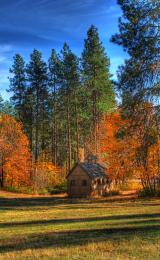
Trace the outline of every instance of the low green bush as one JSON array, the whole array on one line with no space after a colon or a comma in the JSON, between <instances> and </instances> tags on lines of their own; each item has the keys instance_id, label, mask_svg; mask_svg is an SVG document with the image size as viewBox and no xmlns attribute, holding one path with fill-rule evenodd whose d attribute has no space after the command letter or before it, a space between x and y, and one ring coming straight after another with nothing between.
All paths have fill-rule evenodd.
<instances>
[{"instance_id":1,"label":"low green bush","mask_svg":"<svg viewBox=\"0 0 160 260\"><path fill-rule=\"evenodd\" d=\"M5 187L4 190L7 191L16 193L20 193L36 195L49 195L49 194L51 195L63 193L67 192L67 187L66 182L62 182L64 183L58 184L57 185L47 188L41 188L32 186L26 187Z\"/></svg>"},{"instance_id":2,"label":"low green bush","mask_svg":"<svg viewBox=\"0 0 160 260\"><path fill-rule=\"evenodd\" d=\"M67 191L67 184L68 183L64 182L63 183L56 185L55 186L48 189L49 194L54 195L55 194L66 193Z\"/></svg>"},{"instance_id":3,"label":"low green bush","mask_svg":"<svg viewBox=\"0 0 160 260\"><path fill-rule=\"evenodd\" d=\"M35 193L34 189L30 186L26 187L22 186L16 187L6 186L8 187L4 187L3 190L10 192L19 193L31 194L35 194Z\"/></svg>"},{"instance_id":4,"label":"low green bush","mask_svg":"<svg viewBox=\"0 0 160 260\"><path fill-rule=\"evenodd\" d=\"M157 196L157 191L150 190L149 188L144 188L146 189L143 189L138 192L138 196L141 197L152 197Z\"/></svg>"}]
</instances>

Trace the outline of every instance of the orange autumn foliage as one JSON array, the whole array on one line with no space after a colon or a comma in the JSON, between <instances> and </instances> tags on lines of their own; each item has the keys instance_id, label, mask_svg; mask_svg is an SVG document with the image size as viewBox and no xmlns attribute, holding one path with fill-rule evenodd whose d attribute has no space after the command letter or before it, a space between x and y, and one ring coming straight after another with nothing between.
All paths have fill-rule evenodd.
<instances>
[{"instance_id":1,"label":"orange autumn foliage","mask_svg":"<svg viewBox=\"0 0 160 260\"><path fill-rule=\"evenodd\" d=\"M160 186L160 154L159 121L156 117L155 114L155 107L150 103L143 103L140 108L144 112L139 115L138 125L137 130L135 127L134 133L136 136L139 144L139 148L137 149L137 153L134 170L135 173L141 180L143 187L148 189L151 191L155 191L158 186Z\"/></svg>"},{"instance_id":2,"label":"orange autumn foliage","mask_svg":"<svg viewBox=\"0 0 160 260\"><path fill-rule=\"evenodd\" d=\"M6 186L17 187L23 185L28 185L30 180L30 168L29 170L30 163L30 159L31 155L29 151L29 143L27 138L23 131L22 126L22 125L15 120L15 119L10 116L6 115L0 115L0 166L1 180L1 184L2 186Z\"/></svg>"},{"instance_id":3,"label":"orange autumn foliage","mask_svg":"<svg viewBox=\"0 0 160 260\"><path fill-rule=\"evenodd\" d=\"M121 115L118 111L111 114L105 115L104 119L100 127L99 136L99 158L106 163L108 172L112 178L116 183L123 182L129 178L136 179L140 179L142 184L144 188L148 188L151 190L155 190L155 186L156 186L160 179L160 141L154 115L154 107L150 104L146 103L142 105L143 112L140 116L137 122L132 123L127 120L122 119Z\"/></svg>"},{"instance_id":4,"label":"orange autumn foliage","mask_svg":"<svg viewBox=\"0 0 160 260\"><path fill-rule=\"evenodd\" d=\"M136 138L127 136L126 133L129 123L127 120L122 119L119 111L117 111L111 114L106 114L100 128L99 137L99 153L101 160L105 162L107 165L107 169L109 173L113 180L117 181L116 182L125 180L127 178L132 174L133 170L133 165L135 154L136 149L138 145Z\"/></svg>"},{"instance_id":5,"label":"orange autumn foliage","mask_svg":"<svg viewBox=\"0 0 160 260\"><path fill-rule=\"evenodd\" d=\"M32 183L35 187L40 188L47 188L52 187L61 183L65 180L65 176L63 171L61 167L55 166L53 163L46 161L42 162L38 162L33 164L32 172L33 170L32 179Z\"/></svg>"}]
</instances>

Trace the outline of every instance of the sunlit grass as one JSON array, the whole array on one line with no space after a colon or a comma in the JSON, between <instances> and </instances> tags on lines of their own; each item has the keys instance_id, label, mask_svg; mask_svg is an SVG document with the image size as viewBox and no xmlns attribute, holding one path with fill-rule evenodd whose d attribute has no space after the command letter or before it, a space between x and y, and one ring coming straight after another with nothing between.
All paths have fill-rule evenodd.
<instances>
[{"instance_id":1,"label":"sunlit grass","mask_svg":"<svg viewBox=\"0 0 160 260\"><path fill-rule=\"evenodd\" d=\"M21 196L21 195L14 196L3 193L0 199L0 259L73 259L151 259L160 260L160 199L144 200L133 199L127 200L100 200L96 201L82 200L69 200L64 198L38 197Z\"/></svg>"}]
</instances>

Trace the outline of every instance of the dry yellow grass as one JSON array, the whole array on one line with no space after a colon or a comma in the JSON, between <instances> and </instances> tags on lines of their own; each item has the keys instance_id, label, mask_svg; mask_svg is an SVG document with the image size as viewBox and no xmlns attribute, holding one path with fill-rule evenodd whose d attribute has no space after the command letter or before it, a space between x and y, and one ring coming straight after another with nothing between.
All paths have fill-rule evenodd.
<instances>
[{"instance_id":1,"label":"dry yellow grass","mask_svg":"<svg viewBox=\"0 0 160 260\"><path fill-rule=\"evenodd\" d=\"M110 198L98 200L69 200L62 195L61 197L41 196L33 196L3 192L0 192L0 260L19 259L41 259L78 260L85 259L104 260L109 259L113 260L130 259L149 259L160 260L160 199L138 199L133 195L128 195L126 192L123 196L118 196Z\"/></svg>"}]
</instances>

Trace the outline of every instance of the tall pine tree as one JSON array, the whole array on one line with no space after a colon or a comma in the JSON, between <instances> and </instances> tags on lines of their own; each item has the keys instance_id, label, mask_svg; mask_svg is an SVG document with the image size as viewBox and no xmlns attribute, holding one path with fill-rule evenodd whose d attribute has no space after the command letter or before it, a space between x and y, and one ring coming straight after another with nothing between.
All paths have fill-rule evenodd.
<instances>
[{"instance_id":1,"label":"tall pine tree","mask_svg":"<svg viewBox=\"0 0 160 260\"><path fill-rule=\"evenodd\" d=\"M62 63L59 56L54 49L53 49L50 57L48 63L48 67L49 71L48 75L49 79L49 90L50 96L49 100L50 114L50 128L51 128L50 132L51 138L51 158L52 162L56 165L58 162L58 139L59 121L58 123L59 116L58 101L59 103L58 97L60 85L62 80L61 81L62 69Z\"/></svg>"},{"instance_id":2,"label":"tall pine tree","mask_svg":"<svg viewBox=\"0 0 160 260\"><path fill-rule=\"evenodd\" d=\"M159 14L160 10L160 4L159 0L141 0L137 1L133 0L119 0L118 2L123 12L123 16L119 20L119 33L112 37L113 42L123 46L124 50L128 52L129 58L125 63L125 65L119 68L118 77L118 86L122 96L122 102L123 114L130 119L132 131L130 133L140 133L143 128L143 134L141 137L141 146L138 148L136 161L137 165L142 165L145 170L148 180L150 173L150 169L148 169L148 155L150 147L157 142L160 132L159 123L158 125L160 108L159 104L160 68L159 64L160 60L160 32L159 28L160 24ZM153 111L154 117L156 124L152 122L152 126L150 125L151 111ZM158 162L157 165L160 179L160 166Z\"/></svg>"},{"instance_id":3,"label":"tall pine tree","mask_svg":"<svg viewBox=\"0 0 160 260\"><path fill-rule=\"evenodd\" d=\"M44 152L47 144L46 143L47 140L46 137L48 126L48 84L47 67L46 63L42 60L42 54L38 51L36 50L35 49L31 55L31 59L28 65L27 66L27 77L29 85L28 88L28 97L30 104L30 112L32 115L31 125L30 125L32 133L32 148L34 152L35 163L36 162L38 161L40 154L43 158L44 156Z\"/></svg>"},{"instance_id":4,"label":"tall pine tree","mask_svg":"<svg viewBox=\"0 0 160 260\"><path fill-rule=\"evenodd\" d=\"M111 76L109 70L110 63L100 40L97 28L93 26L91 26L88 31L87 35L87 39L85 40L84 49L82 56L83 82L86 89L86 93L88 100L88 105L87 109L88 113L89 121L91 121L91 131L93 131L94 143L94 151L96 155L98 151L97 143L98 145L98 129L100 121L102 117L103 113L110 111L114 108L115 104L115 98L112 81L111 80Z\"/></svg>"},{"instance_id":5,"label":"tall pine tree","mask_svg":"<svg viewBox=\"0 0 160 260\"><path fill-rule=\"evenodd\" d=\"M155 94L159 95L159 87L160 73L160 68L159 64L160 56L160 32L159 30L160 22L159 18L160 4L158 0L150 1L152 0L142 0L138 1L132 0L119 0L118 2L123 12L123 16L119 20L119 33L112 37L112 42L116 43L119 45L123 46L124 50L128 52L129 56L129 60L126 60L125 65L120 67L118 75L119 79L118 86L119 84L119 89L122 93L123 105L128 111L131 117L133 114L133 110L140 102L144 101L149 100L150 96L153 100L153 95Z\"/></svg>"},{"instance_id":6,"label":"tall pine tree","mask_svg":"<svg viewBox=\"0 0 160 260\"><path fill-rule=\"evenodd\" d=\"M78 114L78 92L77 92L80 84L79 73L79 64L78 59L72 52L67 44L65 42L62 52L62 84L60 92L62 105L61 108L64 114L64 122L66 137L65 136L66 143L65 148L66 146L66 156L67 170L68 172L71 168L72 164L72 160L74 160L76 156L77 157L78 157L78 152L77 150L79 146L79 135ZM76 151L75 150L75 143L76 145ZM74 158L75 151L76 155Z\"/></svg>"},{"instance_id":7,"label":"tall pine tree","mask_svg":"<svg viewBox=\"0 0 160 260\"><path fill-rule=\"evenodd\" d=\"M21 55L17 54L14 57L14 62L11 69L10 68L10 73L12 73L12 77L10 77L10 86L9 91L12 92L13 92L13 96L11 98L12 101L14 106L17 111L19 119L24 123L24 115L25 109L24 105L26 89L26 78L25 67L25 63Z\"/></svg>"}]
</instances>

